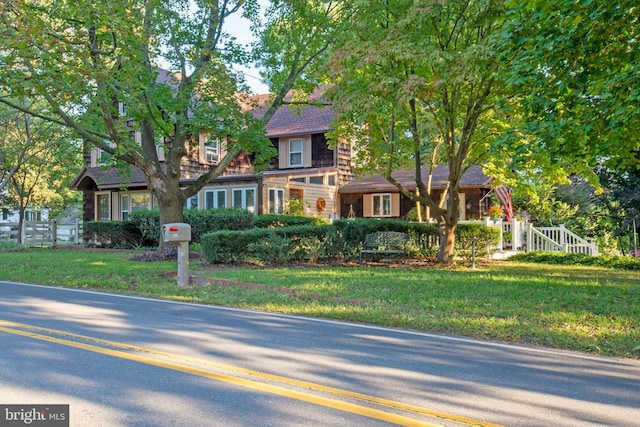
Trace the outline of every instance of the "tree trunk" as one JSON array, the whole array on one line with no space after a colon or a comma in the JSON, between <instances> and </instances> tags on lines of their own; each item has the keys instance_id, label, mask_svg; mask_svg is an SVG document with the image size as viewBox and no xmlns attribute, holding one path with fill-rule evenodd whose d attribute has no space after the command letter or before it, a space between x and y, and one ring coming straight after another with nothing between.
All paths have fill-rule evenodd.
<instances>
[{"instance_id":1,"label":"tree trunk","mask_svg":"<svg viewBox=\"0 0 640 427\"><path fill-rule=\"evenodd\" d=\"M439 227L440 233L440 244L438 256L438 260L444 265L448 265L451 263L451 259L453 255L455 242L455 235L457 224L447 224L447 222L442 222Z\"/></svg>"},{"instance_id":2,"label":"tree trunk","mask_svg":"<svg viewBox=\"0 0 640 427\"><path fill-rule=\"evenodd\" d=\"M186 200L184 193L178 186L177 183L174 185L169 185L165 182L161 180L160 182L168 185L160 185L150 186L152 193L156 198L159 204L160 220L160 225L171 223L180 223L184 222L184 218L183 211ZM160 247L165 247L164 237L162 232L160 232L160 239L159 243Z\"/></svg>"},{"instance_id":3,"label":"tree trunk","mask_svg":"<svg viewBox=\"0 0 640 427\"><path fill-rule=\"evenodd\" d=\"M457 187L455 187L450 193L447 202L447 214L442 217L439 222L440 238L440 243L438 259L441 263L447 265L451 263L451 259L454 253L455 242L457 225L460 217L459 212L459 197Z\"/></svg>"}]
</instances>

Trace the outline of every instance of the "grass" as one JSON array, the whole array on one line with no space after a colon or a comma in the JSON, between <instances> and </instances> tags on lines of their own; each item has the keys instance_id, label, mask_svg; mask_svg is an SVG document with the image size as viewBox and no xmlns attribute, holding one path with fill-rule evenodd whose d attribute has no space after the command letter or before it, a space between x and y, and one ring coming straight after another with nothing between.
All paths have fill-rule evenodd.
<instances>
[{"instance_id":1,"label":"grass","mask_svg":"<svg viewBox=\"0 0 640 427\"><path fill-rule=\"evenodd\" d=\"M640 358L640 272L616 270L590 266L569 266L506 262L492 262L475 270L465 269L410 268L406 269L375 267L236 268L213 269L194 260L189 267L200 276L231 281L235 286L219 286L215 284L178 289L174 275L166 274L176 270L176 261L150 262L130 261L131 254L99 251L69 251L41 249L0 254L0 280L92 289L119 293L360 322L392 327L559 348L609 356ZM261 286L247 286L240 283L253 283Z\"/></svg>"}]
</instances>

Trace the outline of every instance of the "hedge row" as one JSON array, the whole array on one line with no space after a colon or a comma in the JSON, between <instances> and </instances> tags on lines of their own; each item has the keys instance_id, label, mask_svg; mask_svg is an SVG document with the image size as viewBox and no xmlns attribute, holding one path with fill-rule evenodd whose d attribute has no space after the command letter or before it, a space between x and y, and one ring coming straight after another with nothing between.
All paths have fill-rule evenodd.
<instances>
[{"instance_id":1,"label":"hedge row","mask_svg":"<svg viewBox=\"0 0 640 427\"><path fill-rule=\"evenodd\" d=\"M214 209L210 210L185 210L184 215L184 221L191 226L192 243L200 243L201 236L211 231L224 230L247 230L257 227L263 228L318 223L316 218L278 215L270 215L256 216L246 210L234 209ZM160 239L161 225L159 210L133 211L127 221L106 221L86 222L85 227L86 231L91 234L95 243L126 247L158 247Z\"/></svg>"},{"instance_id":2,"label":"hedge row","mask_svg":"<svg viewBox=\"0 0 640 427\"><path fill-rule=\"evenodd\" d=\"M407 233L412 236L412 252L417 255L435 256L439 248L439 230L437 225L396 220L387 220L356 219L335 221L332 225L304 225L276 228L258 228L242 231L220 231L204 234L201 239L203 254L208 263L218 263L241 262L253 257L266 262L279 262L296 257L301 258L316 259L320 256L350 258L356 256L361 248L367 234L380 231L395 231ZM478 256L486 255L497 245L500 234L499 229L478 224L459 224L457 228L456 254L466 257L471 256L471 249L474 245Z\"/></svg>"}]
</instances>

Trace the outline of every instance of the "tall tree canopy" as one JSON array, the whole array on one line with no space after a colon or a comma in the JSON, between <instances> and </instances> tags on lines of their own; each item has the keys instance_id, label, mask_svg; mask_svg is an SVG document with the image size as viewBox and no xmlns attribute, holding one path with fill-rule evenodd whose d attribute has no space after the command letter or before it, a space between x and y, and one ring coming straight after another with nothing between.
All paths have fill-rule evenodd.
<instances>
[{"instance_id":1,"label":"tall tree canopy","mask_svg":"<svg viewBox=\"0 0 640 427\"><path fill-rule=\"evenodd\" d=\"M9 107L36 114L15 101L24 97L43 96L49 107L37 117L69 127L87 142L111 154L113 159L140 168L146 176L148 187L159 201L161 222L181 222L184 202L207 183L219 176L241 149L271 157L270 145L264 135L264 127L298 79L327 49L331 34L338 26L325 24L338 18L331 2L295 2L273 1L267 21L259 26L261 17L257 0L116 0L101 2L85 0L51 2L39 0L17 0L0 4L0 36L4 43L0 56L0 101ZM259 55L259 60L266 65L276 94L264 116L258 120L243 108L242 77L231 71L231 63L243 63L251 59L224 30L225 19L235 13L244 13L264 35L262 46L271 48ZM201 130L228 139L227 154L216 167L185 188L180 187L180 164L194 138ZM156 145L164 151L166 168L160 162ZM119 114L118 101L126 106L126 116ZM132 130L138 131L142 138L137 143ZM160 70L159 64L172 72ZM276 55L278 60L272 60L269 55Z\"/></svg>"},{"instance_id":2,"label":"tall tree canopy","mask_svg":"<svg viewBox=\"0 0 640 427\"><path fill-rule=\"evenodd\" d=\"M640 54L640 10L636 1L624 0L615 2L562 0L552 1L530 0L507 0L509 18L504 27L503 40L503 59L511 62L511 66L507 71L511 105L524 119L520 129L537 139L534 144L549 153L552 161L562 162L566 170L590 174L597 161L607 161L616 165L623 163L637 164L637 157L632 153L640 149ZM529 147L521 146L521 153L527 151Z\"/></svg>"},{"instance_id":3,"label":"tall tree canopy","mask_svg":"<svg viewBox=\"0 0 640 427\"><path fill-rule=\"evenodd\" d=\"M460 217L458 192L461 177L472 164L481 162L486 156L492 141L503 125L494 109L501 86L501 68L506 64L499 62L496 41L505 18L502 1L492 0L481 1L461 0L441 1L385 0L385 1L355 1L357 11L353 16L353 26L341 48L332 55L330 70L336 82L331 94L340 125L337 132L355 134L362 162L370 169L381 172L406 196L429 206L439 223L441 232L440 260L447 263L453 253L456 227ZM445 208L432 197L421 177L420 168L432 160L430 154L438 146L442 147L445 164L449 167L449 197ZM418 193L410 192L394 179L392 173L396 167L413 164Z\"/></svg>"}]
</instances>

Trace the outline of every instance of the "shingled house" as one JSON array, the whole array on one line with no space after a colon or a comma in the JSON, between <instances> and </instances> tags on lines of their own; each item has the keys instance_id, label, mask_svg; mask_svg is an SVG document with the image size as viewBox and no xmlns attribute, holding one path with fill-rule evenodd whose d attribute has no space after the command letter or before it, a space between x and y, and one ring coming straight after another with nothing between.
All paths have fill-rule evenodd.
<instances>
[{"instance_id":1,"label":"shingled house","mask_svg":"<svg viewBox=\"0 0 640 427\"><path fill-rule=\"evenodd\" d=\"M283 212L290 199L304 200L305 214L322 216L330 219L339 216L338 188L352 180L351 148L349 143L340 142L333 148L328 146L326 133L331 130L333 114L330 108L314 105L302 106L296 113L286 104L279 109L266 127L266 134L279 153L267 170L256 174L252 162L252 156L246 153L240 153L224 173L188 200L186 208L210 209L215 208L242 208L258 214ZM102 150L91 146L84 146L85 167L72 183L72 188L83 192L83 217L84 221L107 220L126 220L132 211L154 208L156 203L146 185L145 177L140 169L133 167L126 173L113 168L105 168ZM182 161L182 181L185 186L207 170L215 166L225 154L225 141L209 140L205 133L198 137L198 144ZM163 151L158 149L159 160L163 162ZM253 112L259 116L262 111L258 108Z\"/></svg>"},{"instance_id":2,"label":"shingled house","mask_svg":"<svg viewBox=\"0 0 640 427\"><path fill-rule=\"evenodd\" d=\"M406 218L408 213L416 205L410 199L401 194L397 188L381 175L375 175L350 182L340 188L340 211L342 216L392 218ZM489 205L489 199L485 197L491 189L492 178L486 176L478 166L472 166L462 177L460 184L460 220L465 220L481 218ZM447 166L439 166L433 171L432 182L432 193L435 200L440 200L441 195L447 186L449 170ZM407 170L399 170L393 174L394 178L410 191L415 192L416 186L414 172ZM421 169L423 183L427 181L429 170L426 166Z\"/></svg>"},{"instance_id":3,"label":"shingled house","mask_svg":"<svg viewBox=\"0 0 640 427\"><path fill-rule=\"evenodd\" d=\"M350 216L404 218L414 205L409 199L401 195L398 190L380 175L353 180L351 144L344 141L329 145L326 134L332 129L333 113L330 107L318 105L298 106L295 111L287 105L282 105L266 127L266 134L278 153L267 169L259 173L254 170L252 155L241 152L223 173L187 201L186 208L206 209L219 208L242 208L258 214L283 212L291 199L302 200L306 215L316 215L331 219ZM84 151L85 165L70 187L83 192L83 221L126 220L133 211L151 209L157 207L141 170L133 166L127 172L106 166L104 153L98 148L85 144ZM216 166L226 153L224 141L210 140L205 132L195 137L199 141L182 161L182 182L185 186L194 181L203 173ZM462 178L460 189L460 209L461 219L479 218L486 209L488 201L484 196L489 192L491 179L484 175L479 167L473 166ZM432 187L436 198L445 189L449 169L441 166L435 170ZM415 191L415 182L410 171L398 171L394 176L410 190ZM255 105L264 105L268 95L254 96ZM312 100L321 100L321 89L312 96ZM158 147L159 160L163 163L165 153ZM259 117L264 111L259 107L254 109L254 114ZM119 105L120 113L126 114L126 106ZM427 169L423 167L423 180L427 180ZM164 72L158 78L169 79L169 75Z\"/></svg>"}]
</instances>

